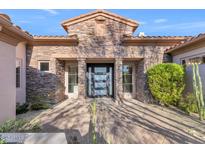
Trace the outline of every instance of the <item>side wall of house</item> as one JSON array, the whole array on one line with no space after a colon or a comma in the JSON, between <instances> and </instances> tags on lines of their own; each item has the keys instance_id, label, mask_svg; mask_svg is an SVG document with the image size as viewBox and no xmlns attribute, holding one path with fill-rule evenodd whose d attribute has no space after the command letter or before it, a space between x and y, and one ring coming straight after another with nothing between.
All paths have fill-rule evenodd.
<instances>
[{"instance_id":1,"label":"side wall of house","mask_svg":"<svg viewBox=\"0 0 205 154\"><path fill-rule=\"evenodd\" d=\"M20 87L16 88L16 102L21 104L26 102L26 47L25 43L19 43L16 47L16 58L19 62L20 60Z\"/></svg>"},{"instance_id":2,"label":"side wall of house","mask_svg":"<svg viewBox=\"0 0 205 154\"><path fill-rule=\"evenodd\" d=\"M181 60L197 57L200 57L205 56L205 47L199 47L201 48L197 48L185 53L174 56L173 57L173 62L180 64L181 64ZM186 74L185 78L186 86L185 91L187 92L191 92L193 91L193 87L192 82L193 84L192 75L192 67L191 65L186 67ZM205 64L200 64L199 66L199 70L202 81L203 89L204 96L205 94Z\"/></svg>"},{"instance_id":3,"label":"side wall of house","mask_svg":"<svg viewBox=\"0 0 205 154\"><path fill-rule=\"evenodd\" d=\"M16 93L15 74L15 63L16 59L15 46L10 45L1 41L0 42L0 85L0 123L7 120L16 118L15 117L16 98Z\"/></svg>"}]
</instances>

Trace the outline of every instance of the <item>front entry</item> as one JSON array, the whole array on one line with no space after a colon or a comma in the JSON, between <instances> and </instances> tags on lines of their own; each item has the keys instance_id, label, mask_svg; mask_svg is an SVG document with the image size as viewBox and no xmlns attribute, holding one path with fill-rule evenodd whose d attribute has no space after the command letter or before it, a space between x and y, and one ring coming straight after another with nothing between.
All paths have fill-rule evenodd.
<instances>
[{"instance_id":1,"label":"front entry","mask_svg":"<svg viewBox=\"0 0 205 154\"><path fill-rule=\"evenodd\" d=\"M113 97L114 91L113 85L114 81L114 65L112 64L87 64L87 75L86 73L87 79L87 96L90 97L97 97L108 96Z\"/></svg>"}]
</instances>

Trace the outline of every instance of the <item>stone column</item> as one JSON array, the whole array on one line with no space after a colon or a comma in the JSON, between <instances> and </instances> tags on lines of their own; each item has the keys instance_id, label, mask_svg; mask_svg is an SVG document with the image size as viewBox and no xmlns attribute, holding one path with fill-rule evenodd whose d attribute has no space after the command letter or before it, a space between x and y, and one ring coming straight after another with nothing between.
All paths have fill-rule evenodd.
<instances>
[{"instance_id":1,"label":"stone column","mask_svg":"<svg viewBox=\"0 0 205 154\"><path fill-rule=\"evenodd\" d=\"M56 74L55 78L56 82L55 80L56 84L55 82L56 87L55 94L55 101L58 102L59 102L65 99L65 61L57 59L55 59L55 70Z\"/></svg>"},{"instance_id":2,"label":"stone column","mask_svg":"<svg viewBox=\"0 0 205 154\"><path fill-rule=\"evenodd\" d=\"M146 81L145 66L145 60L143 59L139 61L138 62L137 68L136 79L136 96L138 100L144 102L146 101L145 96L145 89L146 85L145 87Z\"/></svg>"},{"instance_id":3,"label":"stone column","mask_svg":"<svg viewBox=\"0 0 205 154\"><path fill-rule=\"evenodd\" d=\"M137 82L136 84L137 88L136 86L137 94L137 99L142 102L147 103L154 103L154 100L149 90L147 82L147 76L146 72L148 67L149 69L148 64L149 64L146 59L145 59L138 61L137 70Z\"/></svg>"},{"instance_id":4,"label":"stone column","mask_svg":"<svg viewBox=\"0 0 205 154\"><path fill-rule=\"evenodd\" d=\"M123 99L123 85L122 81L123 83L122 76L122 71L123 65L122 58L119 58L115 59L115 97L117 101L121 101L119 100Z\"/></svg>"},{"instance_id":5,"label":"stone column","mask_svg":"<svg viewBox=\"0 0 205 154\"><path fill-rule=\"evenodd\" d=\"M78 61L78 98L84 100L86 95L86 63L84 58L79 58Z\"/></svg>"}]
</instances>

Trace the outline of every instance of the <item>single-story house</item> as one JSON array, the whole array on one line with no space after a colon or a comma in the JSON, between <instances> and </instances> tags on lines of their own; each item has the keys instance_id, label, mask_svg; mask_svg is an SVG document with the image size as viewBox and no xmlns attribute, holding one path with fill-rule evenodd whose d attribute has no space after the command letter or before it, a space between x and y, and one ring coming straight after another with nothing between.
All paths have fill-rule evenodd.
<instances>
[{"instance_id":1,"label":"single-story house","mask_svg":"<svg viewBox=\"0 0 205 154\"><path fill-rule=\"evenodd\" d=\"M124 97L132 97L144 102L149 101L150 97L146 83L146 77L145 73L148 68L164 61L169 61L170 57L164 54L164 50L169 47L186 40L189 37L179 36L133 36L133 34L139 25L137 21L131 20L104 10L96 10L96 11L66 20L61 23L62 26L67 33L67 36L33 36L33 40L32 44L27 46L27 100L31 101L33 96L47 99L51 102L58 102L66 98L82 98L108 96L115 98L117 100Z\"/></svg>"},{"instance_id":2,"label":"single-story house","mask_svg":"<svg viewBox=\"0 0 205 154\"><path fill-rule=\"evenodd\" d=\"M152 98L149 92L146 81L146 70L152 66L164 62L172 62L172 51L165 53L166 49L192 38L189 36L147 36L143 35L135 36L133 34L140 24L136 21L132 20L104 10L97 10L90 13L81 15L64 21L61 24L67 34L64 36L32 36L18 27L13 25L8 17L0 16L0 33L10 33L9 37L4 37L0 36L0 69L1 73L0 78L0 95L0 122L9 118L15 117L15 102L24 103L26 98L26 102L31 102L36 99L44 99L47 101L55 103L67 99L77 99L82 101L89 97L112 97L117 100L124 98L132 98L137 99L143 102L149 102ZM17 39L21 39L14 44L10 44L9 41ZM15 72L15 60L16 62L16 75ZM9 114L5 115L8 110Z\"/></svg>"},{"instance_id":3,"label":"single-story house","mask_svg":"<svg viewBox=\"0 0 205 154\"><path fill-rule=\"evenodd\" d=\"M199 34L198 36L190 38L185 41L175 45L172 47L166 50L165 53L171 54L171 55L173 58L173 62L176 63L181 64L186 66L186 74L185 79L186 83L186 87L185 89L186 93L190 93L193 92L193 79L192 64L195 63L199 64L199 72L202 82L202 86L204 95L205 97L205 34Z\"/></svg>"},{"instance_id":4,"label":"single-story house","mask_svg":"<svg viewBox=\"0 0 205 154\"><path fill-rule=\"evenodd\" d=\"M0 73L0 122L6 120L15 118L16 108L16 102L20 102L25 103L26 101L26 47L26 43L30 40L32 40L32 36L18 27L12 24L10 19L9 16L8 16L4 14L0 14Z\"/></svg>"}]
</instances>

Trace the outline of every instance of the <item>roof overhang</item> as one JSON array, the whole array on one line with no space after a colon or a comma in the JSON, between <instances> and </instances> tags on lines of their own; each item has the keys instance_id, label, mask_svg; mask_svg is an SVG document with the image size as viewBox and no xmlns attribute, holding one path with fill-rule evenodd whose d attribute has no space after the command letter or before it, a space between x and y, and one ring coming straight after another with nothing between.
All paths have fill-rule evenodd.
<instances>
[{"instance_id":1,"label":"roof overhang","mask_svg":"<svg viewBox=\"0 0 205 154\"><path fill-rule=\"evenodd\" d=\"M123 23L132 27L133 27L133 31L135 31L135 29L139 26L138 22L134 21L135 20L128 19L124 17L118 15L104 10L98 10L85 14L81 15L77 17L72 18L67 20L64 20L61 24L66 31L67 31L67 27L68 27L74 24L88 20L99 16L105 17L119 22Z\"/></svg>"},{"instance_id":2,"label":"roof overhang","mask_svg":"<svg viewBox=\"0 0 205 154\"><path fill-rule=\"evenodd\" d=\"M61 45L72 46L76 46L78 43L78 39L76 35L74 36L67 36L69 37L65 36L33 36L32 46L33 45Z\"/></svg>"},{"instance_id":3,"label":"roof overhang","mask_svg":"<svg viewBox=\"0 0 205 154\"><path fill-rule=\"evenodd\" d=\"M16 46L19 42L29 42L33 40L32 35L31 35L27 32L23 30L19 27L13 24L12 23L8 15L2 14L0 14L0 40L5 42Z\"/></svg>"},{"instance_id":4,"label":"roof overhang","mask_svg":"<svg viewBox=\"0 0 205 154\"><path fill-rule=\"evenodd\" d=\"M201 43L205 43L205 34L200 35L202 36L198 35L200 36L193 38L190 40L185 42L172 47L165 52L168 53L172 54L177 55L177 52L180 50L182 50L188 47L192 47L197 46Z\"/></svg>"},{"instance_id":5,"label":"roof overhang","mask_svg":"<svg viewBox=\"0 0 205 154\"><path fill-rule=\"evenodd\" d=\"M153 45L166 46L170 46L185 40L188 38L186 37L154 37L156 36L152 37L151 36L149 37L127 37L123 38L122 43L122 45L126 46L131 45L131 46L138 45Z\"/></svg>"}]
</instances>

